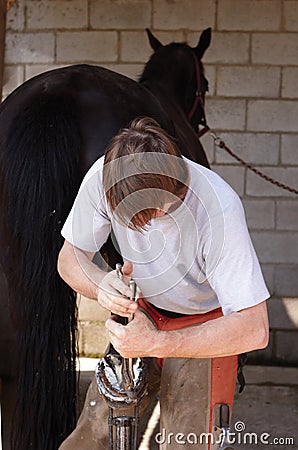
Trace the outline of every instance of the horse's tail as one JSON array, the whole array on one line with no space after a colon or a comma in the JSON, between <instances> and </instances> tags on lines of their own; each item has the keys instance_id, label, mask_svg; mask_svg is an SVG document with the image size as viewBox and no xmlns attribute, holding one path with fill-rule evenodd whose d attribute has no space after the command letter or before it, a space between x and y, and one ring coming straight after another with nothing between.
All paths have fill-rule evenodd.
<instances>
[{"instance_id":1,"label":"horse's tail","mask_svg":"<svg viewBox=\"0 0 298 450\"><path fill-rule=\"evenodd\" d=\"M2 141L1 158L2 212L6 217L6 231L9 241L6 260L10 267L5 269L9 282L11 309L18 335L18 386L16 408L12 433L12 450L56 450L61 442L73 429L75 422L76 375L75 371L77 315L75 293L62 281L57 272L57 257L63 241L60 235L60 231L77 191L80 180L79 163L81 140L75 102L69 95L61 93L53 95L42 92L20 107ZM5 121L5 110L0 121Z\"/></svg>"}]
</instances>

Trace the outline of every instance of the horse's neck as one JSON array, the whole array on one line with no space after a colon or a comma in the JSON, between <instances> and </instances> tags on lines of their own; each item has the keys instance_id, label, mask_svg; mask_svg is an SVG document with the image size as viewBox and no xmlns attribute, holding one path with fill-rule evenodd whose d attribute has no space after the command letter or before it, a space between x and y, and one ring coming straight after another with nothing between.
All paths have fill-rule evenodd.
<instances>
[{"instance_id":1,"label":"horse's neck","mask_svg":"<svg viewBox=\"0 0 298 450\"><path fill-rule=\"evenodd\" d=\"M147 81L142 83L158 100L172 122L175 128L175 136L182 154L192 160L209 168L209 165L204 150L195 132L191 126L186 115L181 106L175 94L169 88L160 83L150 83Z\"/></svg>"},{"instance_id":2,"label":"horse's neck","mask_svg":"<svg viewBox=\"0 0 298 450\"><path fill-rule=\"evenodd\" d=\"M156 97L163 107L169 116L170 115L177 111L180 116L186 117L184 112L180 104L176 94L174 93L172 88L168 85L161 81L146 81L140 84L144 86Z\"/></svg>"}]
</instances>

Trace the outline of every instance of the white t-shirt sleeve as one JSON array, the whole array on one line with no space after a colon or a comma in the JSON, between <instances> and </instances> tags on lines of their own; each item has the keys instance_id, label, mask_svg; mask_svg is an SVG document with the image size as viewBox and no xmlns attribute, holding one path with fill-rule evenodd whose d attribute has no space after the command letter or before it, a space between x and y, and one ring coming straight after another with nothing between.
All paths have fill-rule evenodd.
<instances>
[{"instance_id":1,"label":"white t-shirt sleeve","mask_svg":"<svg viewBox=\"0 0 298 450\"><path fill-rule=\"evenodd\" d=\"M97 252L107 240L111 230L111 223L107 213L107 206L105 197L103 193L101 178L102 176L102 157L91 168L86 175L82 183L72 208L66 221L62 229L61 233L64 238L75 246L83 250L91 252Z\"/></svg>"},{"instance_id":2,"label":"white t-shirt sleeve","mask_svg":"<svg viewBox=\"0 0 298 450\"><path fill-rule=\"evenodd\" d=\"M210 285L215 292L224 314L227 315L233 312L256 305L270 297L270 295L266 286L257 257L248 232L245 216L242 204L238 196L235 194L229 203L224 209L224 233L210 233L223 241L211 244L212 238L209 239L207 251L205 256L206 266L206 274ZM216 253L211 248L217 248Z\"/></svg>"}]
</instances>

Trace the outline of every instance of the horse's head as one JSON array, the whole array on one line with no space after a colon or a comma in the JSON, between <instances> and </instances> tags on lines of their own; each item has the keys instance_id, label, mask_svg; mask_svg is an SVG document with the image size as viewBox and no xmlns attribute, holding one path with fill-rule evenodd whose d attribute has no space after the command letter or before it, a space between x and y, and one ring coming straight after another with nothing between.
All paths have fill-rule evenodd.
<instances>
[{"instance_id":1,"label":"horse's head","mask_svg":"<svg viewBox=\"0 0 298 450\"><path fill-rule=\"evenodd\" d=\"M196 47L191 47L184 43L172 43L164 46L147 28L147 32L150 44L154 52L147 64L139 82L146 82L153 79L162 85L167 96L178 102L192 126L196 132L199 124L204 124L204 106L205 94L208 90L208 82L204 74L204 69L201 60L211 41L211 27L202 32Z\"/></svg>"}]
</instances>

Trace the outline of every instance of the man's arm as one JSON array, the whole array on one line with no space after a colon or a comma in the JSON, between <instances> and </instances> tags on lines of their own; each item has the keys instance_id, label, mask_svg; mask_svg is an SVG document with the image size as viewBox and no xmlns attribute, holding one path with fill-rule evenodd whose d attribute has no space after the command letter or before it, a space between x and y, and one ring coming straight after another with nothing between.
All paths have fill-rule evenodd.
<instances>
[{"instance_id":1,"label":"man's arm","mask_svg":"<svg viewBox=\"0 0 298 450\"><path fill-rule=\"evenodd\" d=\"M127 280L122 281L116 277L115 271L107 273L102 270L92 262L95 253L84 251L74 246L66 240L58 256L58 271L62 279L75 291L91 299L97 300L100 305L116 314L128 317L135 312L137 305L134 301L130 301L127 297L131 297L131 291L125 283ZM129 277L132 270L131 263L125 263L123 267L123 272L125 276Z\"/></svg>"},{"instance_id":2,"label":"man's arm","mask_svg":"<svg viewBox=\"0 0 298 450\"><path fill-rule=\"evenodd\" d=\"M111 342L123 357L170 357L203 358L220 357L243 353L257 349L265 348L268 344L269 329L266 303L265 301L257 305L205 323L200 325L173 331L158 331L143 313L137 311L133 320L125 327L110 319L106 323Z\"/></svg>"},{"instance_id":3,"label":"man's arm","mask_svg":"<svg viewBox=\"0 0 298 450\"><path fill-rule=\"evenodd\" d=\"M62 279L75 291L91 299L97 300L98 286L106 274L97 267L92 261L95 253L83 251L73 245L66 240L58 256L58 271Z\"/></svg>"}]
</instances>

